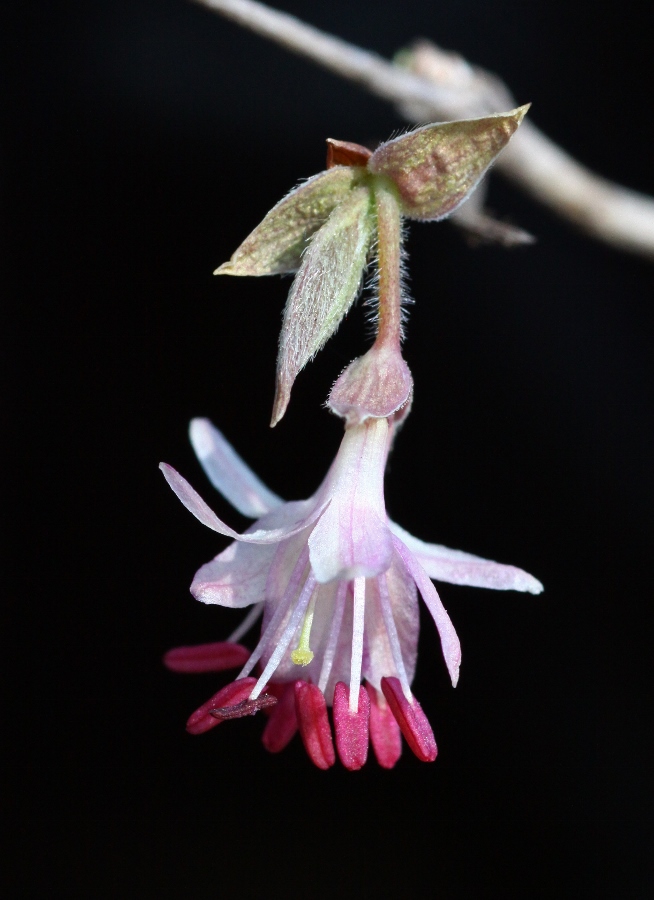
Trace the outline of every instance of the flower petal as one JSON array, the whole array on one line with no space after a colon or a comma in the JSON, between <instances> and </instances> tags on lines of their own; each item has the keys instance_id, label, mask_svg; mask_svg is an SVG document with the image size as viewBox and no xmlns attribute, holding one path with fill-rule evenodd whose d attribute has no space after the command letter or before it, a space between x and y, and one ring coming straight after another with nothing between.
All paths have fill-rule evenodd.
<instances>
[{"instance_id":1,"label":"flower petal","mask_svg":"<svg viewBox=\"0 0 654 900\"><path fill-rule=\"evenodd\" d=\"M359 172L350 168L339 166L312 177L294 189L274 207L239 247L228 262L220 266L214 274L245 276L257 276L295 271L299 266L308 240L326 220L331 212L348 194Z\"/></svg>"},{"instance_id":2,"label":"flower petal","mask_svg":"<svg viewBox=\"0 0 654 900\"><path fill-rule=\"evenodd\" d=\"M268 489L245 463L217 428L207 418L195 418L190 423L189 436L195 453L212 485L244 516L257 519L282 505L283 501L278 496Z\"/></svg>"},{"instance_id":3,"label":"flower petal","mask_svg":"<svg viewBox=\"0 0 654 900\"><path fill-rule=\"evenodd\" d=\"M409 573L413 578L421 595L433 618L439 633L445 662L454 688L458 682L461 657L461 650L459 640L453 625L435 589L426 572L407 548L396 536L393 540L393 545L404 563Z\"/></svg>"},{"instance_id":4,"label":"flower petal","mask_svg":"<svg viewBox=\"0 0 654 900\"><path fill-rule=\"evenodd\" d=\"M386 591L390 602L391 612L400 646L401 658L404 665L408 684L412 682L415 671L419 630L419 610L416 587L413 579L408 573L401 559L394 552L392 565L385 574L377 579L370 579L366 585L366 618L365 627L368 653L364 673L366 680L379 691L383 675L399 675L395 662L383 613L379 582L381 578L386 577Z\"/></svg>"},{"instance_id":5,"label":"flower petal","mask_svg":"<svg viewBox=\"0 0 654 900\"><path fill-rule=\"evenodd\" d=\"M392 558L392 537L387 523L383 493L383 476L387 452L388 426L386 419L370 419L361 425L347 429L334 464L318 496L330 496L332 500L309 537L310 560L316 578L321 584L335 579L350 580L359 577L373 577L389 568Z\"/></svg>"},{"instance_id":6,"label":"flower petal","mask_svg":"<svg viewBox=\"0 0 654 900\"><path fill-rule=\"evenodd\" d=\"M309 502L308 507L312 511L307 514L307 503L285 504L279 509L285 511L289 508L297 506L298 514L302 516L293 523L270 529L250 529L241 535L222 522L191 486L176 470L166 463L160 463L159 467L171 488L186 508L203 524L212 530L236 540L257 544L267 544L276 543L294 535L317 519L327 504L315 506ZM274 517L275 511L269 515Z\"/></svg>"},{"instance_id":7,"label":"flower petal","mask_svg":"<svg viewBox=\"0 0 654 900\"><path fill-rule=\"evenodd\" d=\"M499 590L513 590L537 594L543 591L542 583L523 570L513 566L502 564L440 545L426 543L411 535L399 526L391 522L390 526L392 531L406 546L431 578L448 583Z\"/></svg>"},{"instance_id":8,"label":"flower petal","mask_svg":"<svg viewBox=\"0 0 654 900\"><path fill-rule=\"evenodd\" d=\"M211 561L200 568L194 577L190 590L192 595L198 600L207 604L214 604L232 608L241 608L261 602L264 598L268 570L275 553L276 545L265 546L243 543L235 541Z\"/></svg>"}]
</instances>

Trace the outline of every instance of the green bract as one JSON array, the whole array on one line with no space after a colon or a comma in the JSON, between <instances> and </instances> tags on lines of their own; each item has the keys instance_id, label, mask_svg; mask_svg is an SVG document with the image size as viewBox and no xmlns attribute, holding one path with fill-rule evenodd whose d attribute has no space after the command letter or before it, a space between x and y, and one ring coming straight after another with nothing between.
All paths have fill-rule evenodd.
<instances>
[{"instance_id":1,"label":"green bract","mask_svg":"<svg viewBox=\"0 0 654 900\"><path fill-rule=\"evenodd\" d=\"M316 233L304 255L301 266L293 283L285 309L280 340L277 370L277 388L271 425L275 425L282 417L288 404L291 388L298 373L332 335L358 294L373 234L372 196L368 187L360 186L352 190L347 198L332 212L324 226Z\"/></svg>"},{"instance_id":2,"label":"green bract","mask_svg":"<svg viewBox=\"0 0 654 900\"><path fill-rule=\"evenodd\" d=\"M306 181L276 205L216 274L256 276L297 271L285 308L277 365L277 387L272 422L274 426L285 413L295 377L335 331L359 291L370 249L378 236L374 189L384 189L401 216L421 220L438 220L450 214L467 198L513 135L528 110L528 104L507 113L472 119L428 125L380 145L363 165L369 151L356 145L333 141L341 148L337 160L347 164L334 166Z\"/></svg>"},{"instance_id":3,"label":"green bract","mask_svg":"<svg viewBox=\"0 0 654 900\"><path fill-rule=\"evenodd\" d=\"M241 276L257 276L297 271L308 240L325 222L334 208L347 197L356 178L356 171L346 167L336 167L312 177L292 191L274 207L235 252L229 262L223 264L213 273Z\"/></svg>"},{"instance_id":4,"label":"green bract","mask_svg":"<svg viewBox=\"0 0 654 900\"><path fill-rule=\"evenodd\" d=\"M511 112L482 118L429 125L383 144L374 152L368 163L369 172L385 176L393 181L399 193L401 212L412 219L427 220L439 219L451 213L475 187L518 127L530 106L526 105Z\"/></svg>"}]
</instances>

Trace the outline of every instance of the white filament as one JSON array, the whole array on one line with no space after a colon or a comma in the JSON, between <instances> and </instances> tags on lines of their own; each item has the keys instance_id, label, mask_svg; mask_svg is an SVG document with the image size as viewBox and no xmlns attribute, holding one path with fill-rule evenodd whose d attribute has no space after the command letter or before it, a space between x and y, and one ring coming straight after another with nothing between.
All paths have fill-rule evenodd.
<instances>
[{"instance_id":1,"label":"white filament","mask_svg":"<svg viewBox=\"0 0 654 900\"><path fill-rule=\"evenodd\" d=\"M361 675L363 651L364 624L365 610L365 577L356 577L354 581L353 626L351 663L349 700L349 708L352 713L357 713L358 709L359 691L361 680Z\"/></svg>"},{"instance_id":2,"label":"white filament","mask_svg":"<svg viewBox=\"0 0 654 900\"><path fill-rule=\"evenodd\" d=\"M237 628L232 633L227 639L228 642L238 642L250 629L255 623L262 613L265 604L263 601L252 606L245 618Z\"/></svg>"},{"instance_id":3,"label":"white filament","mask_svg":"<svg viewBox=\"0 0 654 900\"><path fill-rule=\"evenodd\" d=\"M317 582L312 572L310 572L303 587L293 612L270 658L250 695L251 700L256 699L260 694L277 668L293 637L304 615Z\"/></svg>"},{"instance_id":4,"label":"white filament","mask_svg":"<svg viewBox=\"0 0 654 900\"><path fill-rule=\"evenodd\" d=\"M412 695L402 655L399 638L393 616L385 572L377 578L378 589L381 609L388 637L395 667L405 696L408 701L412 702Z\"/></svg>"},{"instance_id":5,"label":"white filament","mask_svg":"<svg viewBox=\"0 0 654 900\"><path fill-rule=\"evenodd\" d=\"M308 546L301 553L291 576L284 596L279 604L252 654L239 674L238 679L247 677L261 657L271 639L288 611L296 594L295 589L308 563Z\"/></svg>"},{"instance_id":6,"label":"white filament","mask_svg":"<svg viewBox=\"0 0 654 900\"><path fill-rule=\"evenodd\" d=\"M324 695L327 684L329 680L338 643L345 605L346 594L348 589L348 582L341 582L338 587L335 602L335 607L327 643L323 657L323 661L319 678L318 687Z\"/></svg>"}]
</instances>

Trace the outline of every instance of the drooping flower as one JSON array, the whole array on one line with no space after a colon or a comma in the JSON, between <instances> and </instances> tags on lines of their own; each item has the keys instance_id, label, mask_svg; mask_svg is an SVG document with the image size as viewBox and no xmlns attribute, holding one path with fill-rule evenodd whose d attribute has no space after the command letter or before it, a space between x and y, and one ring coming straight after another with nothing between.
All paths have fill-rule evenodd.
<instances>
[{"instance_id":1,"label":"drooping flower","mask_svg":"<svg viewBox=\"0 0 654 900\"><path fill-rule=\"evenodd\" d=\"M225 525L173 467L160 464L166 479L183 504L206 526L234 540L225 550L197 571L190 592L200 601L235 608L254 607L231 642L169 651L166 664L178 671L215 671L245 662L238 679L222 689L192 715L186 727L192 733L202 733L220 722L264 709L271 710L262 740L273 753L284 748L298 728L311 760L322 769L336 761L327 708L332 706L338 756L348 769L359 769L366 761L369 737L380 765L391 768L401 753L400 731L420 760L433 761L437 752L433 732L411 688L416 662L419 621L417 595L419 591L439 631L443 656L453 685L457 684L461 655L458 637L430 579L475 586L540 593L542 584L522 570L416 539L387 519L383 489L384 469L395 425L392 419L370 418L346 429L339 451L318 491L308 500L286 503L266 488L207 419L191 422L191 442L212 484L243 514L258 520L241 535ZM259 612L263 615L260 641L245 663L246 650L234 642L254 623Z\"/></svg>"}]
</instances>

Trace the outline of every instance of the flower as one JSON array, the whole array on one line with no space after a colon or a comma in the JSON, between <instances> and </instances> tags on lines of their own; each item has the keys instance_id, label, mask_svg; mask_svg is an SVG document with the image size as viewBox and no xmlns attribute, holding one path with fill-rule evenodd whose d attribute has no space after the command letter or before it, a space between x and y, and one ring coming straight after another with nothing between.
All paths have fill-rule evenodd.
<instances>
[{"instance_id":1,"label":"flower","mask_svg":"<svg viewBox=\"0 0 654 900\"><path fill-rule=\"evenodd\" d=\"M322 769L336 761L327 707L332 705L338 755L347 769L359 769L366 761L369 736L379 764L391 769L401 753L400 731L420 760L432 761L438 752L431 728L411 689L416 663L419 620L417 593L421 595L438 628L444 658L453 686L457 684L461 654L456 632L431 580L499 589L541 592L542 584L522 570L416 539L386 517L383 488L384 470L395 425L391 419L371 418L347 429L335 459L318 491L306 501L284 502L264 486L207 419L192 420L190 434L195 451L213 485L243 514L258 520L241 535L222 522L179 473L162 462L163 474L180 500L204 525L235 540L214 559L198 569L190 591L200 601L234 608L255 607L229 642L170 651L165 662L176 671L215 671L245 662L238 679L217 693L190 717L187 729L201 734L221 721L265 709L271 712L262 740L270 751L282 750L298 728L311 760ZM260 641L245 663L246 650L235 643L263 612Z\"/></svg>"}]
</instances>

